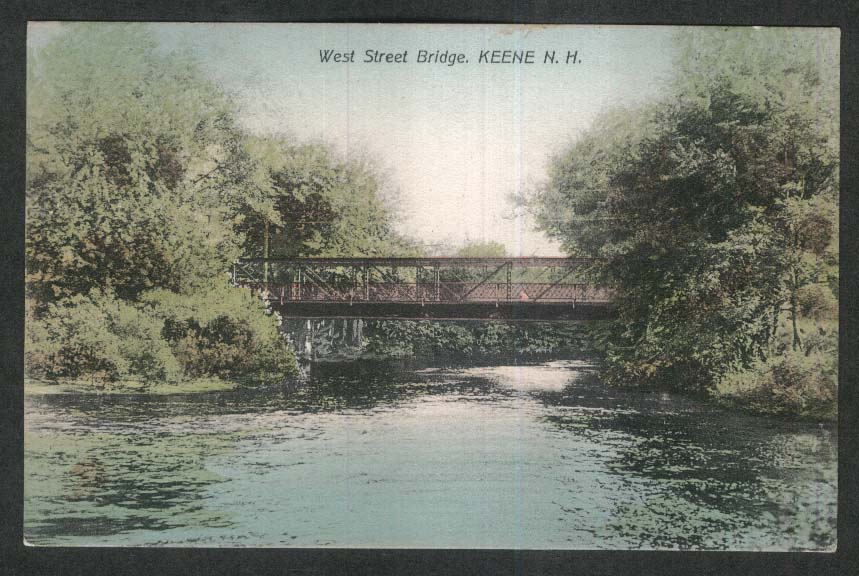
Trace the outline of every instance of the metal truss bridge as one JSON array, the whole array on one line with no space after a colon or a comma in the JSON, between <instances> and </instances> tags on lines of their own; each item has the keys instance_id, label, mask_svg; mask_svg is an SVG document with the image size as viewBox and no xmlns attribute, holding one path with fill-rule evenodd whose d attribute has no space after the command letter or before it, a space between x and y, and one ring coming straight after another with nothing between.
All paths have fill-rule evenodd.
<instances>
[{"instance_id":1,"label":"metal truss bridge","mask_svg":"<svg viewBox=\"0 0 859 576\"><path fill-rule=\"evenodd\" d=\"M545 321L591 320L611 317L613 313L610 291L584 282L581 272L593 260L582 258L460 258L432 257L428 258L297 258L293 259L249 258L237 260L232 269L233 283L259 292L283 317L298 318L427 319Z\"/></svg>"}]
</instances>

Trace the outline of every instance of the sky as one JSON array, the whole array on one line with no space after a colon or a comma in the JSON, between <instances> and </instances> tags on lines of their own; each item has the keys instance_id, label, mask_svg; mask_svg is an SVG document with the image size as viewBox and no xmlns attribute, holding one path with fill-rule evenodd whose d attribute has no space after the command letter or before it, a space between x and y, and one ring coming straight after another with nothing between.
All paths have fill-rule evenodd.
<instances>
[{"instance_id":1,"label":"sky","mask_svg":"<svg viewBox=\"0 0 859 576\"><path fill-rule=\"evenodd\" d=\"M548 160L592 125L598 113L612 106L634 104L657 96L671 72L673 27L573 26L317 24L241 24L152 24L164 47L190 47L199 57L206 71L239 101L243 125L255 133L285 133L298 139L329 142L344 156L371 158L384 174L400 217L400 230L432 249L435 245L493 241L503 243L510 255L560 255L560 248L532 226L527 217L515 214L510 196L532 189L545 179ZM535 50L536 64L482 64L477 61L481 50ZM418 50L462 52L469 61L455 65L416 63ZM365 50L396 53L408 50L407 63L363 63ZM356 51L354 63L322 63L320 50ZM56 23L31 26L31 45L59 32ZM577 53L577 63L542 64L544 51L554 51L560 61L568 51Z\"/></svg>"}]
</instances>

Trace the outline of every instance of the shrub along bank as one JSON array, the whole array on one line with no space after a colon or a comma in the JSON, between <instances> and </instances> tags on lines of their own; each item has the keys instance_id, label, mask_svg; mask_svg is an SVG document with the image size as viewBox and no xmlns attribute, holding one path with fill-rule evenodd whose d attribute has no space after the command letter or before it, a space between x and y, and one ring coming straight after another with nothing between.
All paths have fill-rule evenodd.
<instances>
[{"instance_id":1,"label":"shrub along bank","mask_svg":"<svg viewBox=\"0 0 859 576\"><path fill-rule=\"evenodd\" d=\"M277 318L268 314L263 302L246 291L223 286L185 297L162 289L144 293L136 303L123 300L110 293L95 289L86 295L77 295L49 305L36 321L31 315L26 327L25 360L30 381L75 383L78 388L90 384L99 389L109 388L134 391L165 390L164 384L179 390L220 388L224 380L256 384L277 382L297 373L294 356L279 332Z\"/></svg>"}]
</instances>

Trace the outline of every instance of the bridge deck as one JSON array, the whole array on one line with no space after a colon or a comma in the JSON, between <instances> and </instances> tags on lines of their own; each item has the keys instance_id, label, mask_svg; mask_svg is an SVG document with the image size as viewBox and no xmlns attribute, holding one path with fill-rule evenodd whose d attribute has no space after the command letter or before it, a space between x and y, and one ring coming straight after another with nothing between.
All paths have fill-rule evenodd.
<instances>
[{"instance_id":1,"label":"bridge deck","mask_svg":"<svg viewBox=\"0 0 859 576\"><path fill-rule=\"evenodd\" d=\"M340 303L292 302L281 304L274 299L270 304L283 316L289 318L357 318L371 320L490 320L525 322L529 321L544 322L606 319L614 317L614 310L610 303L582 303L577 305L556 303L501 303L497 305L490 303L427 303L422 305L418 303Z\"/></svg>"}]
</instances>

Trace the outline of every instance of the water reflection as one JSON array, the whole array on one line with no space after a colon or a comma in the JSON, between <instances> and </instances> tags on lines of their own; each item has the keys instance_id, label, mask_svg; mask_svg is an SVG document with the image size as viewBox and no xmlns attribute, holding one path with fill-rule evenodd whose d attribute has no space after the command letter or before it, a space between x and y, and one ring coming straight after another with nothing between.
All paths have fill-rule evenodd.
<instances>
[{"instance_id":1,"label":"water reflection","mask_svg":"<svg viewBox=\"0 0 859 576\"><path fill-rule=\"evenodd\" d=\"M317 366L306 381L293 386L181 396L45 397L27 399L25 533L32 544L113 544L240 546L376 546L518 548L649 548L828 549L835 544L836 446L832 430L727 412L687 398L604 387L586 363L560 362L539 365L416 369L367 362Z\"/></svg>"},{"instance_id":2,"label":"water reflection","mask_svg":"<svg viewBox=\"0 0 859 576\"><path fill-rule=\"evenodd\" d=\"M114 536L134 530L159 531L192 523L203 526L229 526L228 514L205 509L202 502L207 486L223 480L205 468L204 461L212 455L232 449L231 437L126 435L102 434L56 436L28 432L25 437L25 536L31 544L75 542L77 538Z\"/></svg>"},{"instance_id":3,"label":"water reflection","mask_svg":"<svg viewBox=\"0 0 859 576\"><path fill-rule=\"evenodd\" d=\"M548 405L563 410L546 415L546 420L563 431L586 436L600 435L616 449L604 460L606 470L617 478L635 498L617 504L607 527L636 545L658 548L677 547L686 549L729 548L733 545L767 548L774 546L764 538L743 540L743 534L768 532L770 537L796 534L796 518L803 514L804 536L784 538L786 548L834 547L835 509L834 495L836 450L831 430L822 427L755 418L666 394L605 389L591 372L569 382L562 391L541 392L540 399ZM821 498L820 486L832 488L829 498Z\"/></svg>"}]
</instances>

